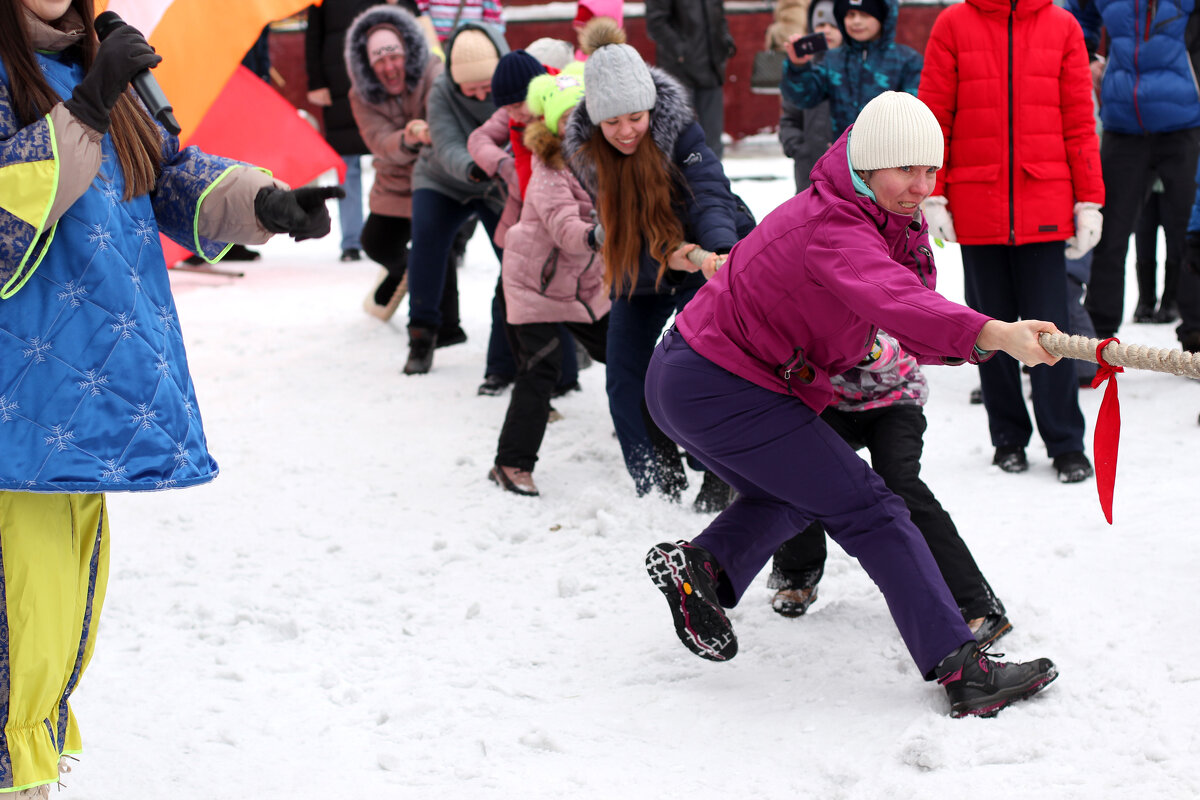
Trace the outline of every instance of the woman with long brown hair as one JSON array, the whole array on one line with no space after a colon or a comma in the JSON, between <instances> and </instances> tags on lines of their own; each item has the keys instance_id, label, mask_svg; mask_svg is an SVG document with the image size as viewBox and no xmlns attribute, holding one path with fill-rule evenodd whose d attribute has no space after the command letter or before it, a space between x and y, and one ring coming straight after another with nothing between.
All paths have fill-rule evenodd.
<instances>
[{"instance_id":1,"label":"woman with long brown hair","mask_svg":"<svg viewBox=\"0 0 1200 800\"><path fill-rule=\"evenodd\" d=\"M95 35L92 0L0 0L0 314L0 565L0 701L5 726L0 733L0 792L19 798L45 798L58 776L61 756L79 751L82 743L68 702L90 660L107 581L109 537L105 492L166 489L206 483L217 475L217 465L208 452L158 235L160 231L214 261L235 242L254 245L284 231L299 239L328 234L331 222L323 201L341 189L303 189L293 192L260 170L186 148L153 121L127 88L132 77L162 60L136 29L119 22L100 44Z\"/></svg>"},{"instance_id":2,"label":"woman with long brown hair","mask_svg":"<svg viewBox=\"0 0 1200 800\"><path fill-rule=\"evenodd\" d=\"M678 497L687 482L677 446L660 432L644 409L644 379L655 344L668 319L688 302L706 278L685 256L695 246L723 255L754 226L753 218L734 194L689 105L685 88L666 73L647 66L612 19L598 17L589 22L580 36L584 51L590 53L585 69L585 111L572 115L563 142L569 165L595 200L603 237L602 252L612 298L607 349L607 385L610 409L625 461L639 495L657 488L669 497ZM717 511L729 502L729 488L709 472L695 506L700 511Z\"/></svg>"}]
</instances>

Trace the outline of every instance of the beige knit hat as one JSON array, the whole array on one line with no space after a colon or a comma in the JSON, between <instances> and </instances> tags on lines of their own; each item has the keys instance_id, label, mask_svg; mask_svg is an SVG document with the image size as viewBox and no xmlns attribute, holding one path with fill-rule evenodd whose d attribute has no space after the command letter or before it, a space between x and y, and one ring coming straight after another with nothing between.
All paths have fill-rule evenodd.
<instances>
[{"instance_id":1,"label":"beige knit hat","mask_svg":"<svg viewBox=\"0 0 1200 800\"><path fill-rule=\"evenodd\" d=\"M448 59L451 77L457 85L481 81L490 82L500 57L496 46L485 32L474 28L469 28L459 32L453 41Z\"/></svg>"},{"instance_id":2,"label":"beige knit hat","mask_svg":"<svg viewBox=\"0 0 1200 800\"><path fill-rule=\"evenodd\" d=\"M849 159L853 169L862 171L917 165L942 168L944 153L944 141L940 125L933 113L925 104L909 93L889 91L879 95L866 104L855 121L849 140Z\"/></svg>"}]
</instances>

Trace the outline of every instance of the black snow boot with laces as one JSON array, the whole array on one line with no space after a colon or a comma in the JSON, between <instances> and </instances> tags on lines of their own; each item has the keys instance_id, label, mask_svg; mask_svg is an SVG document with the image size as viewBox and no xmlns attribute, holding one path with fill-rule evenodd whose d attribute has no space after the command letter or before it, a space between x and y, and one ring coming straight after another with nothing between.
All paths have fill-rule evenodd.
<instances>
[{"instance_id":1,"label":"black snow boot with laces","mask_svg":"<svg viewBox=\"0 0 1200 800\"><path fill-rule=\"evenodd\" d=\"M958 718L969 716L992 717L1010 703L1030 697L1054 680L1059 672L1051 660L1043 658L1028 662L1001 662L986 653L987 649L973 641L965 644L945 658L935 669L937 680L945 689L951 705L951 717ZM1004 656L997 652L996 658Z\"/></svg>"}]
</instances>

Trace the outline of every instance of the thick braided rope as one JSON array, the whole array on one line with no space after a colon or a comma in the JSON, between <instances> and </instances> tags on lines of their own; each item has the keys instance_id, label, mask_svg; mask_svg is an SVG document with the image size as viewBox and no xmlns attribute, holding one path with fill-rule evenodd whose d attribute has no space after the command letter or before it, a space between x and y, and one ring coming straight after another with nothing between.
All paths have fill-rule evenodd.
<instances>
[{"instance_id":1,"label":"thick braided rope","mask_svg":"<svg viewBox=\"0 0 1200 800\"><path fill-rule=\"evenodd\" d=\"M1104 347L1103 356L1108 363L1114 366L1160 372L1200 379L1200 355L1182 351L1113 342ZM1038 340L1045 349L1054 355L1097 363L1096 350L1102 340L1074 335L1041 333Z\"/></svg>"},{"instance_id":2,"label":"thick braided rope","mask_svg":"<svg viewBox=\"0 0 1200 800\"><path fill-rule=\"evenodd\" d=\"M700 267L702 266L705 259L713 253L698 246L689 251L687 257L695 266Z\"/></svg>"}]
</instances>

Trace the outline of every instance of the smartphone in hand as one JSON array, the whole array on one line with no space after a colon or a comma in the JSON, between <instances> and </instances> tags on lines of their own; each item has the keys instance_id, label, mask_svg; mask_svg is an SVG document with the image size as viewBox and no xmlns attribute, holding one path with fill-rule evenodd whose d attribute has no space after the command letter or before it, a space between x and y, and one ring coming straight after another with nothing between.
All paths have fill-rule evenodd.
<instances>
[{"instance_id":1,"label":"smartphone in hand","mask_svg":"<svg viewBox=\"0 0 1200 800\"><path fill-rule=\"evenodd\" d=\"M814 55L819 52L828 50L828 44L823 34L819 33L815 33L798 38L792 43L793 51L797 58Z\"/></svg>"}]
</instances>

